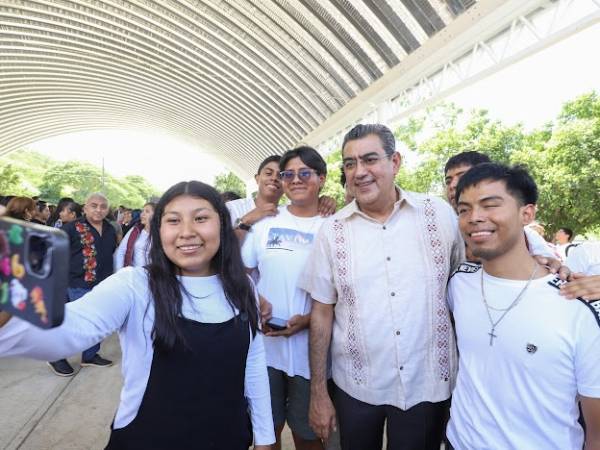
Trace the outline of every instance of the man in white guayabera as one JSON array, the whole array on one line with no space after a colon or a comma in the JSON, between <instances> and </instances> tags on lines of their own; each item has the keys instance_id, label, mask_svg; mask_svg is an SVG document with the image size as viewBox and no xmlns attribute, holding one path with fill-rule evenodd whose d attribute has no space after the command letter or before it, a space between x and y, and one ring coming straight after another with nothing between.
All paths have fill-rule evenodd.
<instances>
[{"instance_id":1,"label":"man in white guayabera","mask_svg":"<svg viewBox=\"0 0 600 450\"><path fill-rule=\"evenodd\" d=\"M404 191L393 183L401 163L392 131L380 124L360 124L345 135L342 151L344 173L355 199L324 223L321 227L299 284L313 299L310 323L310 361L311 377L310 422L317 435L326 440L337 419L340 426L341 447L345 450L381 449L385 423L388 450L439 450L450 396L456 373L456 348L446 300L446 286L449 275L464 259L464 246L452 208L439 197ZM333 404L327 389L327 362L330 349L334 385Z\"/></svg>"}]
</instances>

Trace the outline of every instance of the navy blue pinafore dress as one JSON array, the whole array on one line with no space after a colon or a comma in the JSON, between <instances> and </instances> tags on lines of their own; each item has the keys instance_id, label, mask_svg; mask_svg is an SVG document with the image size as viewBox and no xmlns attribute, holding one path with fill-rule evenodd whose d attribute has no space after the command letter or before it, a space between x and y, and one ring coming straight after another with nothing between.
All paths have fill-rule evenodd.
<instances>
[{"instance_id":1,"label":"navy blue pinafore dress","mask_svg":"<svg viewBox=\"0 0 600 450\"><path fill-rule=\"evenodd\" d=\"M107 450L181 450L185 449L212 450L247 450L252 442L252 432L247 403L244 393L246 361L250 342L250 331L248 321L240 318L243 314L224 323L202 323L182 318L178 319L188 347L179 346L169 353L154 352L153 360L146 390L137 415L132 422L123 428L112 430Z\"/></svg>"}]
</instances>

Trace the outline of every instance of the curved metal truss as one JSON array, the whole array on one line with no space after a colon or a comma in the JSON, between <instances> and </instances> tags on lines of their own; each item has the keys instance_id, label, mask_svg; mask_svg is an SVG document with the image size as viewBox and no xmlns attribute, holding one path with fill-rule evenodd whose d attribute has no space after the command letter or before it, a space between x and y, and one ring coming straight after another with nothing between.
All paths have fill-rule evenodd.
<instances>
[{"instance_id":1,"label":"curved metal truss","mask_svg":"<svg viewBox=\"0 0 600 450\"><path fill-rule=\"evenodd\" d=\"M393 126L416 111L436 102L465 87L580 31L600 24L600 0L509 0L496 3L482 1L465 13L461 18L424 44L419 50L405 58L402 65L394 68L305 137L304 141L315 146L325 154L339 147L346 132L358 122L378 122ZM460 35L453 39L443 36L447 33Z\"/></svg>"},{"instance_id":2,"label":"curved metal truss","mask_svg":"<svg viewBox=\"0 0 600 450\"><path fill-rule=\"evenodd\" d=\"M40 139L73 131L103 128L158 128L205 146L250 175L264 157L293 146L404 59L476 2L473 0L73 0L0 0L0 155Z\"/></svg>"}]
</instances>

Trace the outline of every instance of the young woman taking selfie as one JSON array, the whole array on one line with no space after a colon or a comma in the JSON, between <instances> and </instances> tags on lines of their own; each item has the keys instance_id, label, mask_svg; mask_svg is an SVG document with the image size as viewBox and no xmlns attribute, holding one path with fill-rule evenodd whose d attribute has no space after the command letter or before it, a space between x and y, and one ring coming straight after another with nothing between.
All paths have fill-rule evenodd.
<instances>
[{"instance_id":1,"label":"young woman taking selfie","mask_svg":"<svg viewBox=\"0 0 600 450\"><path fill-rule=\"evenodd\" d=\"M245 450L253 443L256 450L268 449L275 442L263 341L260 333L256 291L242 264L238 242L232 229L229 213L216 190L200 182L180 182L168 190L157 204L151 227L150 263L144 267L127 267L102 282L80 301L67 304L63 326L47 331L38 329L17 318L10 318L0 329L0 356L24 356L44 360L56 360L76 353L118 331L121 343L124 384L107 449L193 449Z\"/></svg>"}]
</instances>

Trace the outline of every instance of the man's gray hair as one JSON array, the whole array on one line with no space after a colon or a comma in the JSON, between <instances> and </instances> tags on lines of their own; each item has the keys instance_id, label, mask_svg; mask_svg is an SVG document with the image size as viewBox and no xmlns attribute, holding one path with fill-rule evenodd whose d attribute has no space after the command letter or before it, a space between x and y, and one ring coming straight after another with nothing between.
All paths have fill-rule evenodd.
<instances>
[{"instance_id":1,"label":"man's gray hair","mask_svg":"<svg viewBox=\"0 0 600 450\"><path fill-rule=\"evenodd\" d=\"M98 192L94 192L87 196L85 203L86 205L91 199L95 198L99 198L105 201L108 205L110 204L108 198L102 193Z\"/></svg>"}]
</instances>

